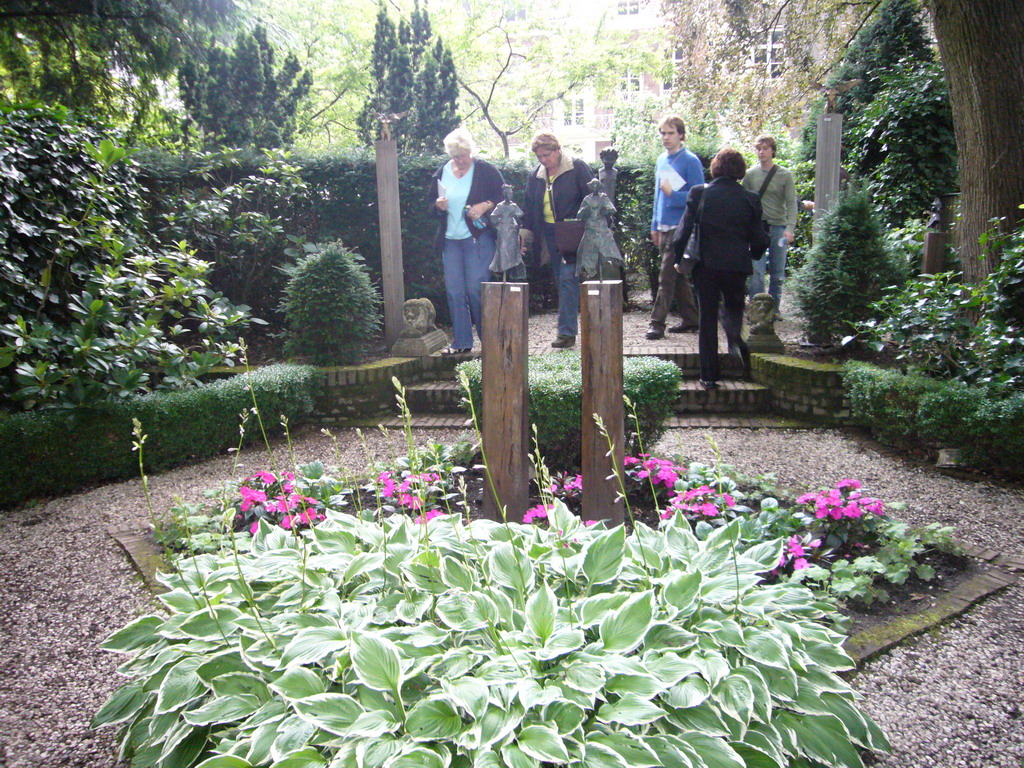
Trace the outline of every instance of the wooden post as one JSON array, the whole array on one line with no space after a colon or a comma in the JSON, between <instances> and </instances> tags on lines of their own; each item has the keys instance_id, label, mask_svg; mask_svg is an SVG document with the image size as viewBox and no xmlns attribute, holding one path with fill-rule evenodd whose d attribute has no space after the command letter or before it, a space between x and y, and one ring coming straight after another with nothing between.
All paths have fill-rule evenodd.
<instances>
[{"instance_id":1,"label":"wooden post","mask_svg":"<svg viewBox=\"0 0 1024 768\"><path fill-rule=\"evenodd\" d=\"M485 486L483 512L488 519L520 522L529 504L529 455L530 433L528 410L529 400L527 374L528 348L528 283L498 283L484 282L482 288L483 337L482 341L482 444L493 489Z\"/></svg>"},{"instance_id":2,"label":"wooden post","mask_svg":"<svg viewBox=\"0 0 1024 768\"><path fill-rule=\"evenodd\" d=\"M402 310L405 299L398 170L397 163L397 147L395 139L381 139L376 142L376 166L384 310L385 345L389 348L395 343L403 327Z\"/></svg>"},{"instance_id":3,"label":"wooden post","mask_svg":"<svg viewBox=\"0 0 1024 768\"><path fill-rule=\"evenodd\" d=\"M624 457L624 437L622 281L585 281L581 287L582 423L582 472L583 484L582 511L584 519L605 520L611 525L624 523L624 502L619 496L620 487L614 473L622 470ZM594 421L595 414L601 418L613 446L609 457L609 441Z\"/></svg>"},{"instance_id":4,"label":"wooden post","mask_svg":"<svg viewBox=\"0 0 1024 768\"><path fill-rule=\"evenodd\" d=\"M933 275L945 270L945 249L948 238L947 233L943 232L927 231L925 237L920 274Z\"/></svg>"},{"instance_id":5,"label":"wooden post","mask_svg":"<svg viewBox=\"0 0 1024 768\"><path fill-rule=\"evenodd\" d=\"M819 116L817 123L817 132L815 174L815 218L819 217L832 208L838 195L840 183L841 138L843 121L842 114L829 112Z\"/></svg>"}]
</instances>

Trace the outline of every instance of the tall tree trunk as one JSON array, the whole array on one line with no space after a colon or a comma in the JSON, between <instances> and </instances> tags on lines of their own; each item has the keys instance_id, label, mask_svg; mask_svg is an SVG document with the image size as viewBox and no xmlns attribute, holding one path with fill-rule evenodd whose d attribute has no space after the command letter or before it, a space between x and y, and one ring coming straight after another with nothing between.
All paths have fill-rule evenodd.
<instances>
[{"instance_id":1,"label":"tall tree trunk","mask_svg":"<svg viewBox=\"0 0 1024 768\"><path fill-rule=\"evenodd\" d=\"M989 219L1006 216L1011 222L1018 222L1024 214L1019 207L1024 201L1024 0L927 0L949 88L959 160L961 196L961 216L959 224L961 259L966 280L977 283L996 266L998 254L989 254L984 259L978 237L990 227Z\"/></svg>"}]
</instances>

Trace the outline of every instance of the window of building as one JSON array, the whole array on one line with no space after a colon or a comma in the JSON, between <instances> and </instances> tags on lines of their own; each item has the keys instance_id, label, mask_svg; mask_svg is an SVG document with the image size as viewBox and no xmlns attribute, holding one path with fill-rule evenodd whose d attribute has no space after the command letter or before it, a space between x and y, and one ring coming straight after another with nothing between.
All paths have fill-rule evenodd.
<instances>
[{"instance_id":1,"label":"window of building","mask_svg":"<svg viewBox=\"0 0 1024 768\"><path fill-rule=\"evenodd\" d=\"M627 73L622 78L620 85L620 93L625 100L634 100L639 97L642 86L642 79L641 75L633 73Z\"/></svg>"},{"instance_id":2,"label":"window of building","mask_svg":"<svg viewBox=\"0 0 1024 768\"><path fill-rule=\"evenodd\" d=\"M754 46L752 57L753 65L763 67L768 75L773 78L782 75L783 64L784 30L781 26L767 31L765 38Z\"/></svg>"},{"instance_id":3,"label":"window of building","mask_svg":"<svg viewBox=\"0 0 1024 768\"><path fill-rule=\"evenodd\" d=\"M568 98L563 103L563 124L566 126L583 126L585 123L585 106L583 98Z\"/></svg>"},{"instance_id":4,"label":"window of building","mask_svg":"<svg viewBox=\"0 0 1024 768\"><path fill-rule=\"evenodd\" d=\"M617 9L618 15L638 15L640 11L640 0L619 0L618 2Z\"/></svg>"}]
</instances>

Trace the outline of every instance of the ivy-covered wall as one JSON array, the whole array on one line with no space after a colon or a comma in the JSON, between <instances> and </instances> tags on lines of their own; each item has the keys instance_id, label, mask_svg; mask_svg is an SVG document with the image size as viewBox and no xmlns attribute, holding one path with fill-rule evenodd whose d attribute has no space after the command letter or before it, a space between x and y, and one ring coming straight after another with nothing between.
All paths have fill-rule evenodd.
<instances>
[{"instance_id":1,"label":"ivy-covered wall","mask_svg":"<svg viewBox=\"0 0 1024 768\"><path fill-rule=\"evenodd\" d=\"M308 187L288 209L275 211L287 233L322 242L339 239L362 255L375 280L381 276L375 162L372 151L341 150L331 153L289 157ZM430 216L427 192L431 175L447 157L401 156L399 162L404 271L407 298L426 297L433 301L443 322L447 313L440 259L430 251L437 221ZM217 190L259 171L260 155L232 155L239 163L210 169L208 160L202 168L194 159L146 151L137 155L153 216L168 212L184 191L202 190L214 198ZM657 255L648 238L654 187L653 166L619 165L615 204L619 210L618 239L631 269L646 270ZM526 178L534 166L503 160L493 161L513 188L513 198L522 206ZM548 269L527 264L533 297L540 302L556 300Z\"/></svg>"}]
</instances>

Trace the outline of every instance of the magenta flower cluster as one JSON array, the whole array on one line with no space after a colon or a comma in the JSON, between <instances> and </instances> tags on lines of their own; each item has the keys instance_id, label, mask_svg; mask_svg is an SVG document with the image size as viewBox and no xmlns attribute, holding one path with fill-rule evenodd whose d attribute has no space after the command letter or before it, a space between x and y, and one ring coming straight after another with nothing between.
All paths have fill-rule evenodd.
<instances>
[{"instance_id":1,"label":"magenta flower cluster","mask_svg":"<svg viewBox=\"0 0 1024 768\"><path fill-rule=\"evenodd\" d=\"M570 495L578 495L582 490L582 475L578 474L574 476L566 476L560 487L557 479L553 480L549 487L549 492L553 494Z\"/></svg>"},{"instance_id":2,"label":"magenta flower cluster","mask_svg":"<svg viewBox=\"0 0 1024 768\"><path fill-rule=\"evenodd\" d=\"M635 480L662 486L671 492L675 490L675 485L684 470L669 460L653 457L648 454L640 454L636 456L625 456L624 465L627 477Z\"/></svg>"},{"instance_id":3,"label":"magenta flower cluster","mask_svg":"<svg viewBox=\"0 0 1024 768\"><path fill-rule=\"evenodd\" d=\"M719 493L706 484L677 494L670 499L668 508L661 515L662 519L668 519L678 512L695 517L716 517L735 505L735 499L728 493Z\"/></svg>"},{"instance_id":4,"label":"magenta flower cluster","mask_svg":"<svg viewBox=\"0 0 1024 768\"><path fill-rule=\"evenodd\" d=\"M797 504L806 504L812 510L815 517L819 519L828 519L837 521L845 519L859 519L867 515L883 516L885 512L884 504L880 500L862 495L861 490L861 483L856 480L847 478L839 481L834 488L816 493L806 493L797 498Z\"/></svg>"},{"instance_id":5,"label":"magenta flower cluster","mask_svg":"<svg viewBox=\"0 0 1024 768\"><path fill-rule=\"evenodd\" d=\"M287 530L304 525L312 526L316 521L325 517L319 508L320 503L317 499L305 496L297 492L294 473L283 471L279 477L271 472L261 471L244 480L238 490L242 500L238 505L239 512L236 516L237 521L253 515L257 518L249 525L249 532L255 535L260 519L277 519L279 526Z\"/></svg>"},{"instance_id":6,"label":"magenta flower cluster","mask_svg":"<svg viewBox=\"0 0 1024 768\"><path fill-rule=\"evenodd\" d=\"M778 568L784 567L791 562L794 570L801 570L809 567L807 556L811 554L809 550L819 548L821 544L821 538L811 539L807 534L803 539L795 535L789 538L784 552L779 561Z\"/></svg>"},{"instance_id":7,"label":"magenta flower cluster","mask_svg":"<svg viewBox=\"0 0 1024 768\"><path fill-rule=\"evenodd\" d=\"M523 523L528 524L538 520L547 520L549 512L553 509L553 505L547 504L538 504L526 511L522 519ZM597 524L597 520L587 520L583 522L586 527L590 527ZM578 487L582 488L582 484Z\"/></svg>"},{"instance_id":8,"label":"magenta flower cluster","mask_svg":"<svg viewBox=\"0 0 1024 768\"><path fill-rule=\"evenodd\" d=\"M523 523L529 524L536 520L546 520L548 516L548 511L552 510L552 505L539 504L527 510L523 518Z\"/></svg>"},{"instance_id":9,"label":"magenta flower cluster","mask_svg":"<svg viewBox=\"0 0 1024 768\"><path fill-rule=\"evenodd\" d=\"M381 488L381 494L383 498L395 500L399 505L408 510L415 511L420 511L431 495L436 495L438 491L436 483L440 483L441 477L439 473L430 472L419 474L409 474L401 478L400 483L391 471L384 471L378 475L377 481Z\"/></svg>"}]
</instances>

